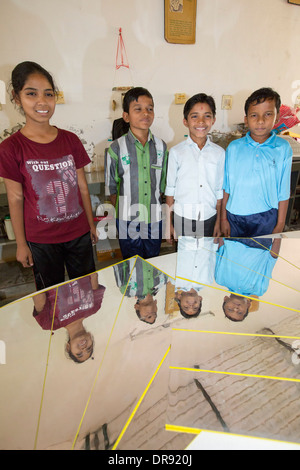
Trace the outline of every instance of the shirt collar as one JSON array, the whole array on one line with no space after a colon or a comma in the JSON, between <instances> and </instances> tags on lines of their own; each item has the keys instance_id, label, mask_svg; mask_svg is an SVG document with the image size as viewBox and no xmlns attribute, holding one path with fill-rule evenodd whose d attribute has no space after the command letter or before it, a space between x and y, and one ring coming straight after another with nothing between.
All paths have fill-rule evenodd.
<instances>
[{"instance_id":1,"label":"shirt collar","mask_svg":"<svg viewBox=\"0 0 300 470\"><path fill-rule=\"evenodd\" d=\"M128 134L129 140L134 143L140 143L140 141L135 137L130 129L129 128ZM150 129L149 128L148 137L148 143L151 140L153 140L153 135Z\"/></svg>"},{"instance_id":2,"label":"shirt collar","mask_svg":"<svg viewBox=\"0 0 300 470\"><path fill-rule=\"evenodd\" d=\"M187 145L190 145L195 146L199 151L199 148L197 144L192 140L190 136L188 136L186 140ZM211 136L207 136L207 139L205 144L203 148L202 149L202 150L206 147L210 146L212 143L210 137Z\"/></svg>"},{"instance_id":3,"label":"shirt collar","mask_svg":"<svg viewBox=\"0 0 300 470\"><path fill-rule=\"evenodd\" d=\"M265 142L261 144L253 140L251 136L250 137L250 132L247 133L245 137L247 143L253 146L259 146L259 145L263 146L267 146L275 148L276 146L276 137L277 135L275 131L272 131L270 136Z\"/></svg>"}]
</instances>

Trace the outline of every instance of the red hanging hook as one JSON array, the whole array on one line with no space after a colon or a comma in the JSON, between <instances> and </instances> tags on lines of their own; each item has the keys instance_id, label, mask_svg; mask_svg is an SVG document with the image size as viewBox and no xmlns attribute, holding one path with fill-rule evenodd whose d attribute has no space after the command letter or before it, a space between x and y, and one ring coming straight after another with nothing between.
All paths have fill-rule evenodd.
<instances>
[{"instance_id":1,"label":"red hanging hook","mask_svg":"<svg viewBox=\"0 0 300 470\"><path fill-rule=\"evenodd\" d=\"M117 48L116 63L116 67L117 71L120 67L125 67L129 69L129 65L126 52L125 46L122 35L122 28L119 28L119 35ZM126 64L124 61L124 55L126 59ZM120 59L120 63L118 63L118 59Z\"/></svg>"}]
</instances>

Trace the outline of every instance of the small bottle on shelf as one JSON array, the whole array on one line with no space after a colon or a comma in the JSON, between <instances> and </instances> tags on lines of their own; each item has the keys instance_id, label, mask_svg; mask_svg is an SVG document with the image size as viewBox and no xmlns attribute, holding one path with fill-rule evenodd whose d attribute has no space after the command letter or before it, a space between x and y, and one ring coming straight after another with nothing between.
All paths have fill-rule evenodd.
<instances>
[{"instance_id":1,"label":"small bottle on shelf","mask_svg":"<svg viewBox=\"0 0 300 470\"><path fill-rule=\"evenodd\" d=\"M13 240L17 239L15 237L14 231L12 225L11 219L9 215L6 215L4 219L5 231L6 229L7 236L9 240Z\"/></svg>"}]
</instances>

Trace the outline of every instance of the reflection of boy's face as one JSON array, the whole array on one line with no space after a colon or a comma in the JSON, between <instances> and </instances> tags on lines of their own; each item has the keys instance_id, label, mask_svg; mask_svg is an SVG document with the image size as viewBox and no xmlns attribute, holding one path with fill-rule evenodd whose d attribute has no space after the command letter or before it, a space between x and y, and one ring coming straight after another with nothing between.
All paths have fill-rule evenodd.
<instances>
[{"instance_id":1,"label":"reflection of boy's face","mask_svg":"<svg viewBox=\"0 0 300 470\"><path fill-rule=\"evenodd\" d=\"M250 306L251 302L249 299L243 297L232 295L230 297L226 296L224 298L224 310L226 317L236 321L242 321L245 317Z\"/></svg>"},{"instance_id":2,"label":"reflection of boy's face","mask_svg":"<svg viewBox=\"0 0 300 470\"><path fill-rule=\"evenodd\" d=\"M198 311L202 301L202 297L198 295L198 293L193 289L192 289L188 292L182 292L179 297L180 302L180 306L184 313L188 315L195 315Z\"/></svg>"},{"instance_id":3,"label":"reflection of boy's face","mask_svg":"<svg viewBox=\"0 0 300 470\"><path fill-rule=\"evenodd\" d=\"M91 334L86 332L87 333L80 333L70 340L70 344L69 346L70 350L75 357L76 357L79 362L83 362L87 360L91 355L93 351L93 340Z\"/></svg>"},{"instance_id":4,"label":"reflection of boy's face","mask_svg":"<svg viewBox=\"0 0 300 470\"><path fill-rule=\"evenodd\" d=\"M154 300L153 297L148 294L145 299L141 300L138 304L135 304L135 309L139 311L139 319L147 323L152 324L156 321L157 315L157 300Z\"/></svg>"},{"instance_id":5,"label":"reflection of boy's face","mask_svg":"<svg viewBox=\"0 0 300 470\"><path fill-rule=\"evenodd\" d=\"M247 114L244 120L246 125L249 128L250 134L253 140L259 143L265 142L270 136L272 130L274 126L278 120L278 114L276 109L275 100L271 99L272 100L268 99L263 102L258 104L250 104Z\"/></svg>"},{"instance_id":6,"label":"reflection of boy's face","mask_svg":"<svg viewBox=\"0 0 300 470\"><path fill-rule=\"evenodd\" d=\"M135 134L139 134L139 132L148 130L152 124L154 119L154 105L152 99L146 95L142 95L135 101L130 102L129 107L129 113L123 112L123 118L126 122L130 124L131 131Z\"/></svg>"},{"instance_id":7,"label":"reflection of boy's face","mask_svg":"<svg viewBox=\"0 0 300 470\"><path fill-rule=\"evenodd\" d=\"M210 107L207 103L196 103L192 108L189 113L187 119L182 120L184 124L189 130L190 136L193 141L198 142L206 138L212 127L215 122L215 118L212 111Z\"/></svg>"}]
</instances>

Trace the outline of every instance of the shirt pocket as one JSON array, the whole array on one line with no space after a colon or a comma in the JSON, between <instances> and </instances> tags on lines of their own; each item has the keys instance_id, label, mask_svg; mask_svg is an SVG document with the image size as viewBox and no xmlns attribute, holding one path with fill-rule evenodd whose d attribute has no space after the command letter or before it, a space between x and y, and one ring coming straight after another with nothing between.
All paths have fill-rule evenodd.
<instances>
[{"instance_id":1,"label":"shirt pocket","mask_svg":"<svg viewBox=\"0 0 300 470\"><path fill-rule=\"evenodd\" d=\"M121 164L119 168L119 177L121 178L130 174L131 161L129 156L125 155L120 160Z\"/></svg>"},{"instance_id":2,"label":"shirt pocket","mask_svg":"<svg viewBox=\"0 0 300 470\"><path fill-rule=\"evenodd\" d=\"M214 191L217 190L218 183L219 177L219 168L220 168L217 162L211 161L207 161L209 162L206 162L205 172L207 185Z\"/></svg>"}]
</instances>

